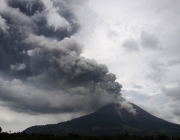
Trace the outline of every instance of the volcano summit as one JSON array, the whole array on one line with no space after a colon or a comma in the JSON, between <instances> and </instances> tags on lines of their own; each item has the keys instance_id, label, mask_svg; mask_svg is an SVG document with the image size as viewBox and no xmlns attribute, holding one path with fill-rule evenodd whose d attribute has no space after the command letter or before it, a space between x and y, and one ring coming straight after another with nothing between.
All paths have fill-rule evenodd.
<instances>
[{"instance_id":1,"label":"volcano summit","mask_svg":"<svg viewBox=\"0 0 180 140\"><path fill-rule=\"evenodd\" d=\"M65 122L60 123L56 124L51 124L43 126L34 126L26 129L25 132L28 133L39 133L48 134L65 135L71 132L76 133L82 135L115 135L128 133L132 135L156 135L164 133L164 134L168 135L175 136L179 135L180 129L180 125L174 124L166 121L162 119L156 117L150 114L134 104L132 104L133 108L136 109L137 114L133 115L133 114L124 109L120 109L120 105L114 104L108 104L91 114Z\"/></svg>"}]
</instances>

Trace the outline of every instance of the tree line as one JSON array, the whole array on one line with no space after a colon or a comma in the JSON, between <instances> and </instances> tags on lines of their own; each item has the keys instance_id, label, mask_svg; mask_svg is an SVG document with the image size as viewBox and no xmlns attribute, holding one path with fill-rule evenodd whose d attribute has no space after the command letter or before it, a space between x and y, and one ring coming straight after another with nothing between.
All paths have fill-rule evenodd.
<instances>
[{"instance_id":1,"label":"tree line","mask_svg":"<svg viewBox=\"0 0 180 140\"><path fill-rule=\"evenodd\" d=\"M69 133L68 135L64 136L56 135L38 134L32 133L34 134L27 134L24 132L10 133L6 132L2 132L1 126L0 128L0 140L180 140L180 137L178 136L171 137L164 134L160 134L156 136L140 136L130 135L127 133L122 135L112 136L81 136L77 134Z\"/></svg>"}]
</instances>

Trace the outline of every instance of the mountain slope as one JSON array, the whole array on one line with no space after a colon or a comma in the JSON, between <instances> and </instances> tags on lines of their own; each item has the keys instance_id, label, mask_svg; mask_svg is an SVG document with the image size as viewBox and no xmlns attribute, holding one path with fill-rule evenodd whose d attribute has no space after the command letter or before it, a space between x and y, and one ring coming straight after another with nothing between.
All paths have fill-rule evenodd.
<instances>
[{"instance_id":1,"label":"mountain slope","mask_svg":"<svg viewBox=\"0 0 180 140\"><path fill-rule=\"evenodd\" d=\"M134 109L136 109L137 113L135 116L124 109L119 109L118 105L114 104L110 104L105 106L91 114L65 122L54 124L42 126L35 126L25 129L26 133L35 133L56 134L65 135L71 132L83 135L114 135L123 134L127 132L130 134L141 135L156 135L160 133L163 133L167 135L178 135L180 131L180 125L170 123L154 116L150 114L134 104L132 104Z\"/></svg>"}]
</instances>

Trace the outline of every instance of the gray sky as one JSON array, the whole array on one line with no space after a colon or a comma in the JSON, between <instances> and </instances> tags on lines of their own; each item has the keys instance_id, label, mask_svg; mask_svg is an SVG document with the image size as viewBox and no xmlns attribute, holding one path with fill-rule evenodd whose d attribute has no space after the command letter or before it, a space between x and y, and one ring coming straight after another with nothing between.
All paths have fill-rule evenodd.
<instances>
[{"instance_id":1,"label":"gray sky","mask_svg":"<svg viewBox=\"0 0 180 140\"><path fill-rule=\"evenodd\" d=\"M155 115L174 123L180 123L179 115L180 111L179 105L180 101L179 99L180 95L179 91L180 87L180 79L178 75L180 68L180 49L179 47L180 43L179 39L180 33L179 17L180 9L179 11L180 2L176 0L171 1L167 0L138 0L134 1L130 0L125 1L121 0L106 1L102 0L94 1L90 0L87 5L92 11L89 19L85 23L82 21L84 29L77 33L78 39L85 44L86 44L83 55L87 57L92 58L102 63L106 64L111 72L115 73L117 77L117 81L123 85L122 92L123 96L128 100L133 102ZM89 13L87 12L84 16Z\"/></svg>"},{"instance_id":2,"label":"gray sky","mask_svg":"<svg viewBox=\"0 0 180 140\"><path fill-rule=\"evenodd\" d=\"M179 0L135 0L114 0L110 1L106 0L100 0L96 1L92 0L85 1L79 0L72 1L54 0L40 0L36 2L34 0L18 1L9 0L8 5L6 0L0 2L0 35L2 39L0 41L0 108L0 124L4 131L21 131L30 126L35 125L52 123L56 123L74 118L89 113L110 102L113 102L118 99L119 104L123 102L123 98L136 104L154 115L164 119L168 121L180 124L180 110L179 106L180 100L180 79L178 75L180 67L180 58L179 37L180 33L179 16L180 12L179 8L180 4ZM129 107L129 111L133 113L134 111L127 102L125 108ZM24 10L25 5L27 9Z\"/></svg>"}]
</instances>

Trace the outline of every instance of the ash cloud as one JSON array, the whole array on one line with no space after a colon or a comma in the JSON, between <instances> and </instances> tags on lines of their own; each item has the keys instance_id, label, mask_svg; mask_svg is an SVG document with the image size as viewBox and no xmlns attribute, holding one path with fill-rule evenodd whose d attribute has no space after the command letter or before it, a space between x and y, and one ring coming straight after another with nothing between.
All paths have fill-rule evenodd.
<instances>
[{"instance_id":1,"label":"ash cloud","mask_svg":"<svg viewBox=\"0 0 180 140\"><path fill-rule=\"evenodd\" d=\"M9 28L6 24L6 20L4 19L0 16L0 26L1 32L4 31L5 31Z\"/></svg>"},{"instance_id":2,"label":"ash cloud","mask_svg":"<svg viewBox=\"0 0 180 140\"><path fill-rule=\"evenodd\" d=\"M76 41L76 40L72 35L77 32L80 28L75 16L72 11L75 1L42 0L7 0L5 6L0 11L0 29L2 30L0 33L0 70L1 74L5 75L10 79L0 79L0 100L3 101L3 105L17 111L31 113L52 113L75 112L90 112L110 102L120 102L125 100L120 93L122 87L116 80L116 76L108 72L107 66L103 64L98 64L96 61L82 57L83 45ZM132 110L132 107L126 104L126 110Z\"/></svg>"}]
</instances>

